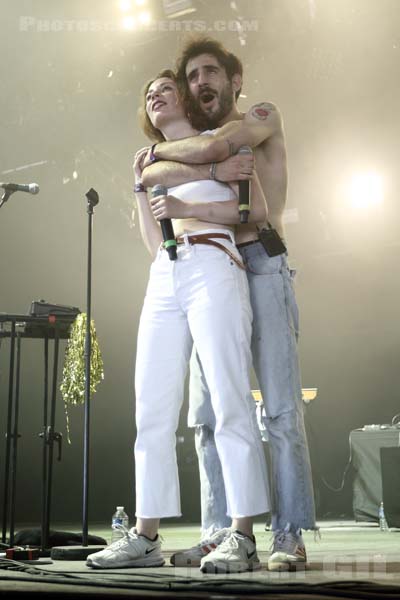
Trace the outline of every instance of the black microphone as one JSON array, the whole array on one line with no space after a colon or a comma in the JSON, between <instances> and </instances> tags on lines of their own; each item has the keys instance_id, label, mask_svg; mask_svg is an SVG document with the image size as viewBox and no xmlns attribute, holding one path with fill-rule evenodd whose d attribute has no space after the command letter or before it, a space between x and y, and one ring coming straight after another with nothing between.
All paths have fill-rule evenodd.
<instances>
[{"instance_id":1,"label":"black microphone","mask_svg":"<svg viewBox=\"0 0 400 600\"><path fill-rule=\"evenodd\" d=\"M164 248L167 250L170 260L177 260L177 244L175 238L173 227L171 219L167 218L165 219L161 219L160 222L164 243ZM168 194L168 188L161 184L156 184L152 189L152 197L162 196Z\"/></svg>"},{"instance_id":2,"label":"black microphone","mask_svg":"<svg viewBox=\"0 0 400 600\"><path fill-rule=\"evenodd\" d=\"M248 217L250 210L250 180L239 180L239 205L240 223L243 224L248 223ZM238 154L249 154L254 155L251 147L247 146L243 146L238 149Z\"/></svg>"},{"instance_id":3,"label":"black microphone","mask_svg":"<svg viewBox=\"0 0 400 600\"><path fill-rule=\"evenodd\" d=\"M35 183L27 184L2 183L0 181L0 188L2 188L6 191L13 192L18 191L25 192L33 194L37 194L39 191L39 185Z\"/></svg>"}]
</instances>

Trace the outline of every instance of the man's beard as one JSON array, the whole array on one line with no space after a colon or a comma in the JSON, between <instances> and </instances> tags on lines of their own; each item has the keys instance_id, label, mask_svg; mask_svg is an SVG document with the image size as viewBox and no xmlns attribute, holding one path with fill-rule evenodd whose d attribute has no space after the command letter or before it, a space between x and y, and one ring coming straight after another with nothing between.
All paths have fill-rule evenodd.
<instances>
[{"instance_id":1,"label":"man's beard","mask_svg":"<svg viewBox=\"0 0 400 600\"><path fill-rule=\"evenodd\" d=\"M210 129L214 129L218 127L222 119L226 117L233 108L233 92L232 85L228 82L224 87L220 93L218 107L215 113L209 112L202 107L200 99L189 95L188 101L189 107L189 118L194 128L199 130Z\"/></svg>"}]
</instances>

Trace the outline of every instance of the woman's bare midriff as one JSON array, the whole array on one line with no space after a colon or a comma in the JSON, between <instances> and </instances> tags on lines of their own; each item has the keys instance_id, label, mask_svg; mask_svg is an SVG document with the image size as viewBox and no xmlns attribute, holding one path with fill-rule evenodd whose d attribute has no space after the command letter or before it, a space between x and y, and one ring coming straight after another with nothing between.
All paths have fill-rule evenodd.
<instances>
[{"instance_id":1,"label":"woman's bare midriff","mask_svg":"<svg viewBox=\"0 0 400 600\"><path fill-rule=\"evenodd\" d=\"M234 230L231 226L212 223L208 222L204 222L196 219L176 219L173 221L174 233L176 237L180 236L184 234L188 234L204 230L228 230L233 232Z\"/></svg>"}]
</instances>

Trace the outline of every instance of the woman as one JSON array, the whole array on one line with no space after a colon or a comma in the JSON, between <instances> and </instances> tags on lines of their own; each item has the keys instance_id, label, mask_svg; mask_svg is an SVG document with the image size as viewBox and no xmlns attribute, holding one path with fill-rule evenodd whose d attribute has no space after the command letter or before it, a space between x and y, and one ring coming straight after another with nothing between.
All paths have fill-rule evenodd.
<instances>
[{"instance_id":1,"label":"woman","mask_svg":"<svg viewBox=\"0 0 400 600\"><path fill-rule=\"evenodd\" d=\"M251 517L268 511L267 482L264 455L255 416L249 381L251 317L246 275L234 243L233 226L219 224L238 222L238 204L232 188L216 181L196 181L171 189L172 196L153 199L151 205L140 183L140 156L135 161L137 201L143 240L154 258L139 327L135 378L137 439L135 446L137 527L125 533L125 537L101 552L88 557L88 565L100 568L164 565L158 531L160 518L180 516L179 486L175 447L179 413L183 398L184 382L193 343L197 349L211 393L216 422L215 439L222 466L229 514L232 518L232 528L224 533L225 541L202 560L200 570L215 572L236 572L259 568ZM178 139L198 134L189 123L184 112L173 73L166 70L146 86L144 100L148 129L155 128L166 139ZM153 213L162 219L165 202L173 203L174 228L178 244L178 259L172 262L163 246L159 224ZM199 220L204 202L212 199L213 208ZM210 214L221 218L210 222Z\"/></svg>"}]
</instances>

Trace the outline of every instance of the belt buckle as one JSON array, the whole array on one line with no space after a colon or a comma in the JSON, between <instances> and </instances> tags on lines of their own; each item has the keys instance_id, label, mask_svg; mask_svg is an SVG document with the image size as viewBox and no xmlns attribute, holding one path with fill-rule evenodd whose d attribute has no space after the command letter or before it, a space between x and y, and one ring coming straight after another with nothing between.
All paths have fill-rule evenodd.
<instances>
[{"instance_id":1,"label":"belt buckle","mask_svg":"<svg viewBox=\"0 0 400 600\"><path fill-rule=\"evenodd\" d=\"M190 247L189 238L189 234L185 233L181 235L183 236L179 236L183 239L183 243L187 249L188 248Z\"/></svg>"}]
</instances>

